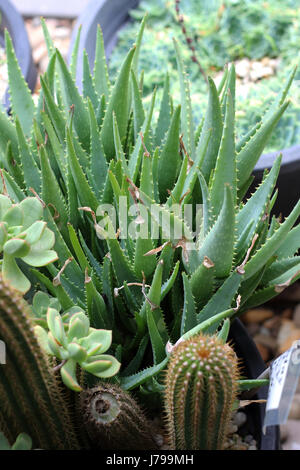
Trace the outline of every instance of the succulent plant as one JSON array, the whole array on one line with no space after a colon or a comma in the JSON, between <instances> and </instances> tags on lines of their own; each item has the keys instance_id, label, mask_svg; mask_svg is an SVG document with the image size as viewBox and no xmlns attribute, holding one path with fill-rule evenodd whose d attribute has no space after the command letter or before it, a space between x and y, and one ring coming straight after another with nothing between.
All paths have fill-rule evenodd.
<instances>
[{"instance_id":1,"label":"succulent plant","mask_svg":"<svg viewBox=\"0 0 300 470\"><path fill-rule=\"evenodd\" d=\"M55 251L51 249L55 241L53 232L47 228L47 223L42 220L43 216L43 207L41 202L35 197L28 197L24 199L19 203L14 204L8 196L0 194L0 250L3 254L3 258L1 262L1 270L4 281L22 293L26 293L30 287L30 282L19 267L15 259L20 259L29 266L42 267L57 260L57 255Z\"/></svg>"},{"instance_id":2,"label":"succulent plant","mask_svg":"<svg viewBox=\"0 0 300 470\"><path fill-rule=\"evenodd\" d=\"M52 308L48 308L47 315L47 324L49 329L48 333L42 326L38 325L34 329L41 346L48 354L53 356L62 361L60 369L60 373L63 381L67 387L75 391L81 391L82 389L77 380L76 375L76 368L77 364L84 370L100 378L106 378L111 377L119 371L120 364L113 356L103 354L110 347L112 339L111 331L103 330L98 330L91 328L89 320L85 313L73 306L74 311L70 316L67 326L67 332L62 318L59 312Z\"/></svg>"},{"instance_id":3,"label":"succulent plant","mask_svg":"<svg viewBox=\"0 0 300 470\"><path fill-rule=\"evenodd\" d=\"M121 450L153 450L157 448L151 432L151 426L140 407L131 395L123 390L117 385L106 383L101 383L96 387L88 389L81 393L80 400L80 414L89 436L95 448L106 450L113 450L117 448Z\"/></svg>"},{"instance_id":4,"label":"succulent plant","mask_svg":"<svg viewBox=\"0 0 300 470\"><path fill-rule=\"evenodd\" d=\"M126 56L115 83L111 83L108 77L102 34L98 29L95 67L92 77L86 54L83 61L84 71L82 96L74 84L78 51L75 47L70 69L53 45L44 23L45 35L50 58L48 68L41 80L39 103L35 105L20 72L8 33L6 38L12 117L0 113L0 162L3 169L2 193L5 189L14 204L22 204L32 191L42 203L46 225L54 235L57 260L41 269L30 269L30 276L43 292L34 298L31 317L36 323L35 331L48 354L61 361L58 366L65 385L80 392L82 385L76 374L76 365L107 382L110 376L125 391L134 390L138 398L152 406L162 401L164 388L163 373L170 359L168 346L201 333L211 335L219 331L225 336L230 320L249 307L263 303L300 277L299 240L300 225L292 228L300 214L300 201L284 223L270 215L276 198L273 194L280 166L279 156L270 172L265 173L262 183L246 202L244 197L252 181L252 171L280 118L288 105L286 98L295 70L270 109L242 141L235 142L235 68L226 71L219 89L210 78L207 115L197 130L194 125L188 79L178 45L174 41L181 92L181 104L176 106L169 94L169 81L166 77L158 120L154 120L155 89L150 103L143 103L142 79L137 67L145 21L143 20L136 44ZM239 388L252 386L247 382L239 382ZM101 354L109 349L115 358Z\"/></svg>"},{"instance_id":5,"label":"succulent plant","mask_svg":"<svg viewBox=\"0 0 300 470\"><path fill-rule=\"evenodd\" d=\"M234 403L237 396L239 375L238 366L238 360L232 348L216 336L202 335L200 334L178 344L171 352L165 380L165 403L167 426L169 439L172 449L183 450L222 450L228 433Z\"/></svg>"}]
</instances>

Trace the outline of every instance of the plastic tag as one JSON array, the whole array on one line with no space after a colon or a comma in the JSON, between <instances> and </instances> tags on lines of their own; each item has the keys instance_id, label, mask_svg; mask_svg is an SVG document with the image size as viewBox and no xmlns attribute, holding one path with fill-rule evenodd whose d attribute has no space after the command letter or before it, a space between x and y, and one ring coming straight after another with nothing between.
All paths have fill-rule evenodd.
<instances>
[{"instance_id":1,"label":"plastic tag","mask_svg":"<svg viewBox=\"0 0 300 470\"><path fill-rule=\"evenodd\" d=\"M300 340L296 340L290 349L274 360L270 367L270 381L263 431L265 432L267 426L284 424L288 417L290 409L297 386L300 374Z\"/></svg>"}]
</instances>

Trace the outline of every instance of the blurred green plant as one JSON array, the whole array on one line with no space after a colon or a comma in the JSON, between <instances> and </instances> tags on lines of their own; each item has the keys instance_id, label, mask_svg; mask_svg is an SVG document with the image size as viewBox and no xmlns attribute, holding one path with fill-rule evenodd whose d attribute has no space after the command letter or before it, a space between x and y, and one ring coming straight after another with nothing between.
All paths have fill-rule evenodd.
<instances>
[{"instance_id":1,"label":"blurred green plant","mask_svg":"<svg viewBox=\"0 0 300 470\"><path fill-rule=\"evenodd\" d=\"M161 97L164 77L160 72L168 66L171 94L176 104L180 102L180 96L175 55L172 38L174 37L182 44L189 42L181 48L182 56L189 69L189 76L193 98L193 108L195 123L199 123L204 115L207 104L207 86L197 64L198 59L202 68L207 74L219 80L221 72L228 63L245 58L249 58L249 68L252 61L259 61L267 57L281 59L274 76L267 76L254 83L249 79L245 85L241 82L237 89L237 108L239 115L236 127L237 137L242 138L248 131L249 127L259 122L260 118L280 91L286 72L298 64L298 53L300 13L299 2L288 0L277 0L269 2L262 0L245 2L241 0L180 0L180 15L184 18L184 23L179 22L175 7L175 0L141 0L137 8L130 11L131 21L119 32L117 45L113 50L110 57L110 77L115 77L126 51L130 48L137 33L141 19L147 14L148 27L145 32L139 64L139 72L145 70L144 93L149 97L154 87L158 87L158 96ZM291 90L291 105L278 124L266 147L266 151L276 151L299 143L300 97L299 81L295 81ZM191 60L193 55L197 58L196 64ZM195 48L194 52L190 50L191 46ZM300 78L298 71L296 78Z\"/></svg>"}]
</instances>

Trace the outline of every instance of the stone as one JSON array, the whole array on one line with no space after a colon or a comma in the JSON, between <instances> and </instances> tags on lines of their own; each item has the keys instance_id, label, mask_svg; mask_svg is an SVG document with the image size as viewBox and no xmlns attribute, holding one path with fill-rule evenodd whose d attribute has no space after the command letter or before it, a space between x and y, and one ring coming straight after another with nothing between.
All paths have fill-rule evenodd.
<instances>
[{"instance_id":1,"label":"stone","mask_svg":"<svg viewBox=\"0 0 300 470\"><path fill-rule=\"evenodd\" d=\"M250 63L249 59L245 59L247 58L243 59L238 61L236 61L235 65L236 75L241 78L244 78L248 76L250 71Z\"/></svg>"},{"instance_id":2,"label":"stone","mask_svg":"<svg viewBox=\"0 0 300 470\"><path fill-rule=\"evenodd\" d=\"M293 315L293 321L296 327L299 328L300 328L300 304L298 304L294 310Z\"/></svg>"},{"instance_id":3,"label":"stone","mask_svg":"<svg viewBox=\"0 0 300 470\"><path fill-rule=\"evenodd\" d=\"M274 353L275 352L277 347L277 343L276 338L272 337L271 335L267 335L260 333L256 335L253 338L256 344L259 344L265 347L269 350Z\"/></svg>"},{"instance_id":4,"label":"stone","mask_svg":"<svg viewBox=\"0 0 300 470\"><path fill-rule=\"evenodd\" d=\"M240 411L238 412L237 412L235 416L233 421L235 425L239 428L245 424L247 420L247 416L244 412Z\"/></svg>"},{"instance_id":5,"label":"stone","mask_svg":"<svg viewBox=\"0 0 300 470\"><path fill-rule=\"evenodd\" d=\"M246 324L251 323L262 323L266 320L274 316L274 312L270 309L264 308L258 308L256 309L251 309L247 311L241 316L241 320Z\"/></svg>"},{"instance_id":6,"label":"stone","mask_svg":"<svg viewBox=\"0 0 300 470\"><path fill-rule=\"evenodd\" d=\"M283 318L291 319L293 314L293 309L291 308L287 308L282 311L281 316Z\"/></svg>"},{"instance_id":7,"label":"stone","mask_svg":"<svg viewBox=\"0 0 300 470\"><path fill-rule=\"evenodd\" d=\"M269 330L271 335L277 336L282 321L281 316L277 315L274 315L274 316L268 319L263 323L263 327Z\"/></svg>"},{"instance_id":8,"label":"stone","mask_svg":"<svg viewBox=\"0 0 300 470\"><path fill-rule=\"evenodd\" d=\"M282 324L279 331L277 339L278 347L278 353L281 354L290 348L296 340L300 339L300 328L296 328L293 321L287 319L283 319Z\"/></svg>"}]
</instances>

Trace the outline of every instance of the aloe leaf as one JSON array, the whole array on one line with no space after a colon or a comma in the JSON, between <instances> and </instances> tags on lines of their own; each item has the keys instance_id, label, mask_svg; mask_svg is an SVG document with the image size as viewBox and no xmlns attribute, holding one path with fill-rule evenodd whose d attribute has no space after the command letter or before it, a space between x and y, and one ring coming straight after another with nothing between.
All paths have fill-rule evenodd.
<instances>
[{"instance_id":1,"label":"aloe leaf","mask_svg":"<svg viewBox=\"0 0 300 470\"><path fill-rule=\"evenodd\" d=\"M41 166L42 186L42 197L43 201L47 204L51 204L55 208L56 212L56 222L61 232L66 236L67 234L67 229L66 225L68 221L68 217L67 210L64 197L62 193L59 185L51 167L49 163L49 159L44 146L41 146L39 151L40 155Z\"/></svg>"},{"instance_id":2,"label":"aloe leaf","mask_svg":"<svg viewBox=\"0 0 300 470\"><path fill-rule=\"evenodd\" d=\"M123 149L119 132L118 125L115 113L113 113L113 134L114 138L115 150L116 159L120 160L122 167L124 175L128 175L128 170L127 163Z\"/></svg>"},{"instance_id":3,"label":"aloe leaf","mask_svg":"<svg viewBox=\"0 0 300 470\"><path fill-rule=\"evenodd\" d=\"M25 189L24 176L22 169L20 166L19 162L15 160L12 148L11 142L9 141L8 140L5 158L6 163L5 165L9 173L13 178L16 184L21 189Z\"/></svg>"},{"instance_id":4,"label":"aloe leaf","mask_svg":"<svg viewBox=\"0 0 300 470\"><path fill-rule=\"evenodd\" d=\"M135 388L142 384L150 378L155 376L163 370L166 366L168 362L169 357L166 357L162 362L158 364L143 370L142 371L132 375L131 376L123 377L120 379L120 383L123 389L126 390L130 390Z\"/></svg>"},{"instance_id":5,"label":"aloe leaf","mask_svg":"<svg viewBox=\"0 0 300 470\"><path fill-rule=\"evenodd\" d=\"M203 262L205 255L214 263L216 276L220 278L228 276L232 266L234 251L234 245L235 237L234 233L235 221L235 208L231 189L227 184L225 187L225 195L223 205L220 213L215 223L205 238L203 243L198 252L199 262Z\"/></svg>"},{"instance_id":6,"label":"aloe leaf","mask_svg":"<svg viewBox=\"0 0 300 470\"><path fill-rule=\"evenodd\" d=\"M234 108L233 99L229 91L226 100L226 106L224 126L217 159L210 190L210 196L212 208L215 215L218 215L223 205L224 191L223 189L225 184L229 184L232 190L232 193L234 204L236 203L237 182L236 177L236 163L235 148L234 125Z\"/></svg>"},{"instance_id":7,"label":"aloe leaf","mask_svg":"<svg viewBox=\"0 0 300 470\"><path fill-rule=\"evenodd\" d=\"M154 364L160 363L166 356L165 345L160 334L157 326L151 311L150 305L148 303L146 306L146 313L148 329L152 347L153 356Z\"/></svg>"},{"instance_id":8,"label":"aloe leaf","mask_svg":"<svg viewBox=\"0 0 300 470\"><path fill-rule=\"evenodd\" d=\"M136 275L138 279L142 280L144 272L145 280L149 279L155 270L156 265L157 261L155 256L146 256L144 255L154 248L153 243L150 237L144 239L142 236L138 236L136 242L136 246L134 258L134 268ZM147 221L143 223L149 223Z\"/></svg>"},{"instance_id":9,"label":"aloe leaf","mask_svg":"<svg viewBox=\"0 0 300 470\"><path fill-rule=\"evenodd\" d=\"M134 132L134 136L136 141L138 134L145 120L145 113L143 105L141 92L140 92L136 77L132 69L131 74L132 93L133 109L133 114Z\"/></svg>"},{"instance_id":10,"label":"aloe leaf","mask_svg":"<svg viewBox=\"0 0 300 470\"><path fill-rule=\"evenodd\" d=\"M278 108L283 104L287 96L288 92L295 77L295 75L297 71L297 66L294 66L291 71L287 79L285 84L280 93L278 93L274 101L261 120L266 121L272 117L273 113L275 113Z\"/></svg>"},{"instance_id":11,"label":"aloe leaf","mask_svg":"<svg viewBox=\"0 0 300 470\"><path fill-rule=\"evenodd\" d=\"M111 322L108 317L106 306L103 298L100 293L96 289L91 277L87 277L85 281L85 288L86 296L87 310L91 325L94 328L101 329L105 329L111 327Z\"/></svg>"},{"instance_id":12,"label":"aloe leaf","mask_svg":"<svg viewBox=\"0 0 300 470\"><path fill-rule=\"evenodd\" d=\"M6 187L6 189L10 198L15 202L17 202L22 201L25 197L25 195L21 188L18 186L15 180L9 173L4 170L2 170L5 183ZM1 191L3 194L4 189L2 180L1 182L0 180L0 185Z\"/></svg>"},{"instance_id":13,"label":"aloe leaf","mask_svg":"<svg viewBox=\"0 0 300 470\"><path fill-rule=\"evenodd\" d=\"M75 81L76 79L76 74L78 62L78 58L80 41L81 35L82 26L81 24L78 28L77 32L72 51L70 65L70 71L72 76Z\"/></svg>"},{"instance_id":14,"label":"aloe leaf","mask_svg":"<svg viewBox=\"0 0 300 470\"><path fill-rule=\"evenodd\" d=\"M208 104L200 140L198 146L201 150L205 138L207 138L207 133L211 131L211 137L208 145L207 150L200 169L204 176L206 181L208 182L212 169L214 168L218 153L222 135L223 127L220 104L216 87L212 79L208 76L209 92Z\"/></svg>"},{"instance_id":15,"label":"aloe leaf","mask_svg":"<svg viewBox=\"0 0 300 470\"><path fill-rule=\"evenodd\" d=\"M66 109L72 109L74 126L80 142L85 150L89 150L90 142L90 132L88 112L71 75L59 51L56 49L56 54L60 72L60 82L64 104Z\"/></svg>"},{"instance_id":16,"label":"aloe leaf","mask_svg":"<svg viewBox=\"0 0 300 470\"><path fill-rule=\"evenodd\" d=\"M197 321L196 306L194 297L192 291L192 287L190 282L186 274L182 273L183 282L184 290L184 304L181 325L181 336L193 328L197 325Z\"/></svg>"},{"instance_id":17,"label":"aloe leaf","mask_svg":"<svg viewBox=\"0 0 300 470\"><path fill-rule=\"evenodd\" d=\"M237 167L239 187L243 186L250 176L270 137L277 123L289 104L289 102L285 102L276 112L275 111L269 119L263 122L256 132L250 139L237 155Z\"/></svg>"},{"instance_id":18,"label":"aloe leaf","mask_svg":"<svg viewBox=\"0 0 300 470\"><path fill-rule=\"evenodd\" d=\"M198 172L202 165L203 160L206 154L211 137L211 130L209 130L203 137L200 147L199 145L196 150L196 154L194 162L192 166L189 170L187 174L184 186L181 197L188 193L187 197L184 198L184 203L186 203L191 196L194 188L195 183L197 179Z\"/></svg>"},{"instance_id":19,"label":"aloe leaf","mask_svg":"<svg viewBox=\"0 0 300 470\"><path fill-rule=\"evenodd\" d=\"M243 306L243 311L261 305L275 297L285 289L291 285L295 282L300 278L300 263L295 266L277 278L272 280L270 284L265 287L255 291L252 295Z\"/></svg>"},{"instance_id":20,"label":"aloe leaf","mask_svg":"<svg viewBox=\"0 0 300 470\"><path fill-rule=\"evenodd\" d=\"M147 346L149 342L149 338L146 334L142 339L140 343L136 353L132 360L129 363L124 370L121 371L121 377L126 376L128 376L136 373L141 365L144 358L145 353Z\"/></svg>"},{"instance_id":21,"label":"aloe leaf","mask_svg":"<svg viewBox=\"0 0 300 470\"><path fill-rule=\"evenodd\" d=\"M144 123L142 127L141 132L136 142L128 163L129 174L134 183L138 176L143 154L144 153L143 140L144 138L144 142L147 146L151 125L151 123L154 107L156 95L156 88L152 95L151 101Z\"/></svg>"},{"instance_id":22,"label":"aloe leaf","mask_svg":"<svg viewBox=\"0 0 300 470\"><path fill-rule=\"evenodd\" d=\"M201 311L198 315L198 323L202 322L207 320L213 316L218 312L222 311L229 308L232 304L234 298L236 294L243 279L243 276L235 271L233 271L223 284L218 289Z\"/></svg>"},{"instance_id":23,"label":"aloe leaf","mask_svg":"<svg viewBox=\"0 0 300 470\"><path fill-rule=\"evenodd\" d=\"M0 124L1 128L0 139L1 159L3 159L7 150L7 145L10 141L12 148L12 152L16 161L20 161L18 153L18 140L16 130L14 125L9 118L7 114L0 110ZM3 166L4 161L0 162Z\"/></svg>"},{"instance_id":24,"label":"aloe leaf","mask_svg":"<svg viewBox=\"0 0 300 470\"><path fill-rule=\"evenodd\" d=\"M94 86L93 80L91 74L87 52L84 49L83 56L83 94L84 98L89 98L93 105L94 109L97 109L99 105L99 97L96 92Z\"/></svg>"},{"instance_id":25,"label":"aloe leaf","mask_svg":"<svg viewBox=\"0 0 300 470\"><path fill-rule=\"evenodd\" d=\"M205 305L211 297L213 293L214 285L215 274L214 265L207 257L204 260L193 273L189 280L197 308L197 311Z\"/></svg>"},{"instance_id":26,"label":"aloe leaf","mask_svg":"<svg viewBox=\"0 0 300 470\"><path fill-rule=\"evenodd\" d=\"M123 285L124 281L129 282L136 282L136 277L132 266L129 260L124 252L121 247L118 240L117 240L116 236L112 236L112 230L113 230L111 222L109 220L109 235L107 238L107 243L110 254L113 267L116 278L119 286Z\"/></svg>"},{"instance_id":27,"label":"aloe leaf","mask_svg":"<svg viewBox=\"0 0 300 470\"><path fill-rule=\"evenodd\" d=\"M237 236L239 240L243 233L251 221L254 221L254 225L252 229L248 234L247 243L252 239L258 224L266 209L277 180L280 168L282 158L280 154L277 158L271 170L261 184L237 214L236 218L237 224Z\"/></svg>"},{"instance_id":28,"label":"aloe leaf","mask_svg":"<svg viewBox=\"0 0 300 470\"><path fill-rule=\"evenodd\" d=\"M95 195L91 189L89 184L79 163L76 155L72 139L69 128L67 131L67 144L68 158L69 164L74 181L76 188L78 192L79 198L83 206L89 207L93 210L96 211L99 204L97 199Z\"/></svg>"},{"instance_id":29,"label":"aloe leaf","mask_svg":"<svg viewBox=\"0 0 300 470\"><path fill-rule=\"evenodd\" d=\"M102 31L100 25L98 25L97 30L96 47L95 52L94 75L93 80L94 78L94 84L96 92L100 96L104 95L106 101L108 101L109 96L110 92L110 84L108 74L104 45L103 36Z\"/></svg>"},{"instance_id":30,"label":"aloe leaf","mask_svg":"<svg viewBox=\"0 0 300 470\"><path fill-rule=\"evenodd\" d=\"M168 130L170 126L172 111L170 92L169 74L166 74L164 82L163 94L158 118L156 127L155 136L155 145L160 146L164 139L165 135Z\"/></svg>"},{"instance_id":31,"label":"aloe leaf","mask_svg":"<svg viewBox=\"0 0 300 470\"><path fill-rule=\"evenodd\" d=\"M180 263L178 260L177 262L170 277L166 280L162 286L161 291L161 302L171 290L173 287L179 271Z\"/></svg>"},{"instance_id":32,"label":"aloe leaf","mask_svg":"<svg viewBox=\"0 0 300 470\"><path fill-rule=\"evenodd\" d=\"M46 82L41 75L40 79L42 90L44 94L45 100L50 118L60 142L63 146L65 138L65 130L66 122L65 118L63 114L56 103Z\"/></svg>"},{"instance_id":33,"label":"aloe leaf","mask_svg":"<svg viewBox=\"0 0 300 470\"><path fill-rule=\"evenodd\" d=\"M108 103L101 130L101 137L106 157L109 160L114 157L115 152L115 148L113 134L113 113L115 113L121 141L125 138L127 129L129 102L129 82L132 59L135 52L135 46L129 52L122 65L115 84L112 90Z\"/></svg>"},{"instance_id":34,"label":"aloe leaf","mask_svg":"<svg viewBox=\"0 0 300 470\"><path fill-rule=\"evenodd\" d=\"M46 22L44 18L41 18L41 23L44 37L48 53L48 57L51 58L52 55L55 51L55 47L48 29Z\"/></svg>"},{"instance_id":35,"label":"aloe leaf","mask_svg":"<svg viewBox=\"0 0 300 470\"><path fill-rule=\"evenodd\" d=\"M278 249L285 239L290 230L293 226L300 214L300 200L296 205L293 210L284 222L266 242L250 259L245 266L245 279L250 277L257 272L276 251Z\"/></svg>"},{"instance_id":36,"label":"aloe leaf","mask_svg":"<svg viewBox=\"0 0 300 470\"><path fill-rule=\"evenodd\" d=\"M230 330L230 319L228 318L227 317L224 321L222 326L219 332L218 333L218 339L224 343L224 344L227 342Z\"/></svg>"},{"instance_id":37,"label":"aloe leaf","mask_svg":"<svg viewBox=\"0 0 300 470\"><path fill-rule=\"evenodd\" d=\"M40 192L41 184L41 175L31 151L27 143L20 123L18 118L16 118L16 129L18 138L19 146L19 151L22 169L24 174L24 180L26 184L27 188L32 188L38 193Z\"/></svg>"},{"instance_id":38,"label":"aloe leaf","mask_svg":"<svg viewBox=\"0 0 300 470\"><path fill-rule=\"evenodd\" d=\"M199 332L205 333L207 332L214 333L216 329L220 324L225 319L229 318L235 313L236 309L232 308L216 314L209 318L209 319L202 321L196 326L187 332L179 339L184 340L185 340L190 338L195 335L201 333Z\"/></svg>"},{"instance_id":39,"label":"aloe leaf","mask_svg":"<svg viewBox=\"0 0 300 470\"><path fill-rule=\"evenodd\" d=\"M234 64L232 64L228 73L226 79L225 85L222 93L221 102L221 113L224 117L226 114L226 109L228 97L229 93L230 94L232 99L233 117L235 114L235 94L236 80L236 76ZM220 95L219 90L219 86L218 88L218 92Z\"/></svg>"},{"instance_id":40,"label":"aloe leaf","mask_svg":"<svg viewBox=\"0 0 300 470\"><path fill-rule=\"evenodd\" d=\"M175 50L178 71L179 75L180 86L181 100L181 128L187 151L192 160L194 160L195 154L194 129L194 121L192 111L190 92L190 87L185 68L177 41L173 38Z\"/></svg>"},{"instance_id":41,"label":"aloe leaf","mask_svg":"<svg viewBox=\"0 0 300 470\"><path fill-rule=\"evenodd\" d=\"M275 279L281 276L295 266L299 265L300 263L300 256L295 256L291 258L281 259L272 263L270 267L266 270L261 280L261 285L266 285L270 283ZM299 243L300 245L300 240Z\"/></svg>"},{"instance_id":42,"label":"aloe leaf","mask_svg":"<svg viewBox=\"0 0 300 470\"><path fill-rule=\"evenodd\" d=\"M104 186L108 167L104 152L103 146L101 140L100 135L92 102L88 100L88 105L90 122L91 134L90 154L91 166L91 171L94 176L96 184L95 192L99 198Z\"/></svg>"},{"instance_id":43,"label":"aloe leaf","mask_svg":"<svg viewBox=\"0 0 300 470\"><path fill-rule=\"evenodd\" d=\"M158 185L160 198L161 202L165 202L167 198L167 190L171 190L173 188L178 172L181 160L179 152L179 142L180 120L181 106L179 105L173 114L169 130L168 131L165 142L160 155L158 167Z\"/></svg>"},{"instance_id":44,"label":"aloe leaf","mask_svg":"<svg viewBox=\"0 0 300 470\"><path fill-rule=\"evenodd\" d=\"M5 31L5 41L7 62L9 82L10 99L12 105L13 117L18 116L24 135L29 136L31 131L35 108L31 93L23 76L14 51L13 44L7 29Z\"/></svg>"},{"instance_id":45,"label":"aloe leaf","mask_svg":"<svg viewBox=\"0 0 300 470\"><path fill-rule=\"evenodd\" d=\"M45 130L48 136L48 139L51 145L53 153L55 157L58 168L59 166L60 173L66 184L67 182L66 160L65 153L63 147L58 138L54 129L51 121L46 113L42 111L42 120L45 127Z\"/></svg>"},{"instance_id":46,"label":"aloe leaf","mask_svg":"<svg viewBox=\"0 0 300 470\"><path fill-rule=\"evenodd\" d=\"M287 258L293 256L299 250L300 244L300 224L299 224L291 230L290 231L283 242L280 246L276 251L276 256L280 259Z\"/></svg>"},{"instance_id":47,"label":"aloe leaf","mask_svg":"<svg viewBox=\"0 0 300 470\"><path fill-rule=\"evenodd\" d=\"M138 65L140 52L143 36L148 14L146 13L143 18L140 24L135 43L136 48L132 63L132 68L136 77L138 78Z\"/></svg>"}]
</instances>

